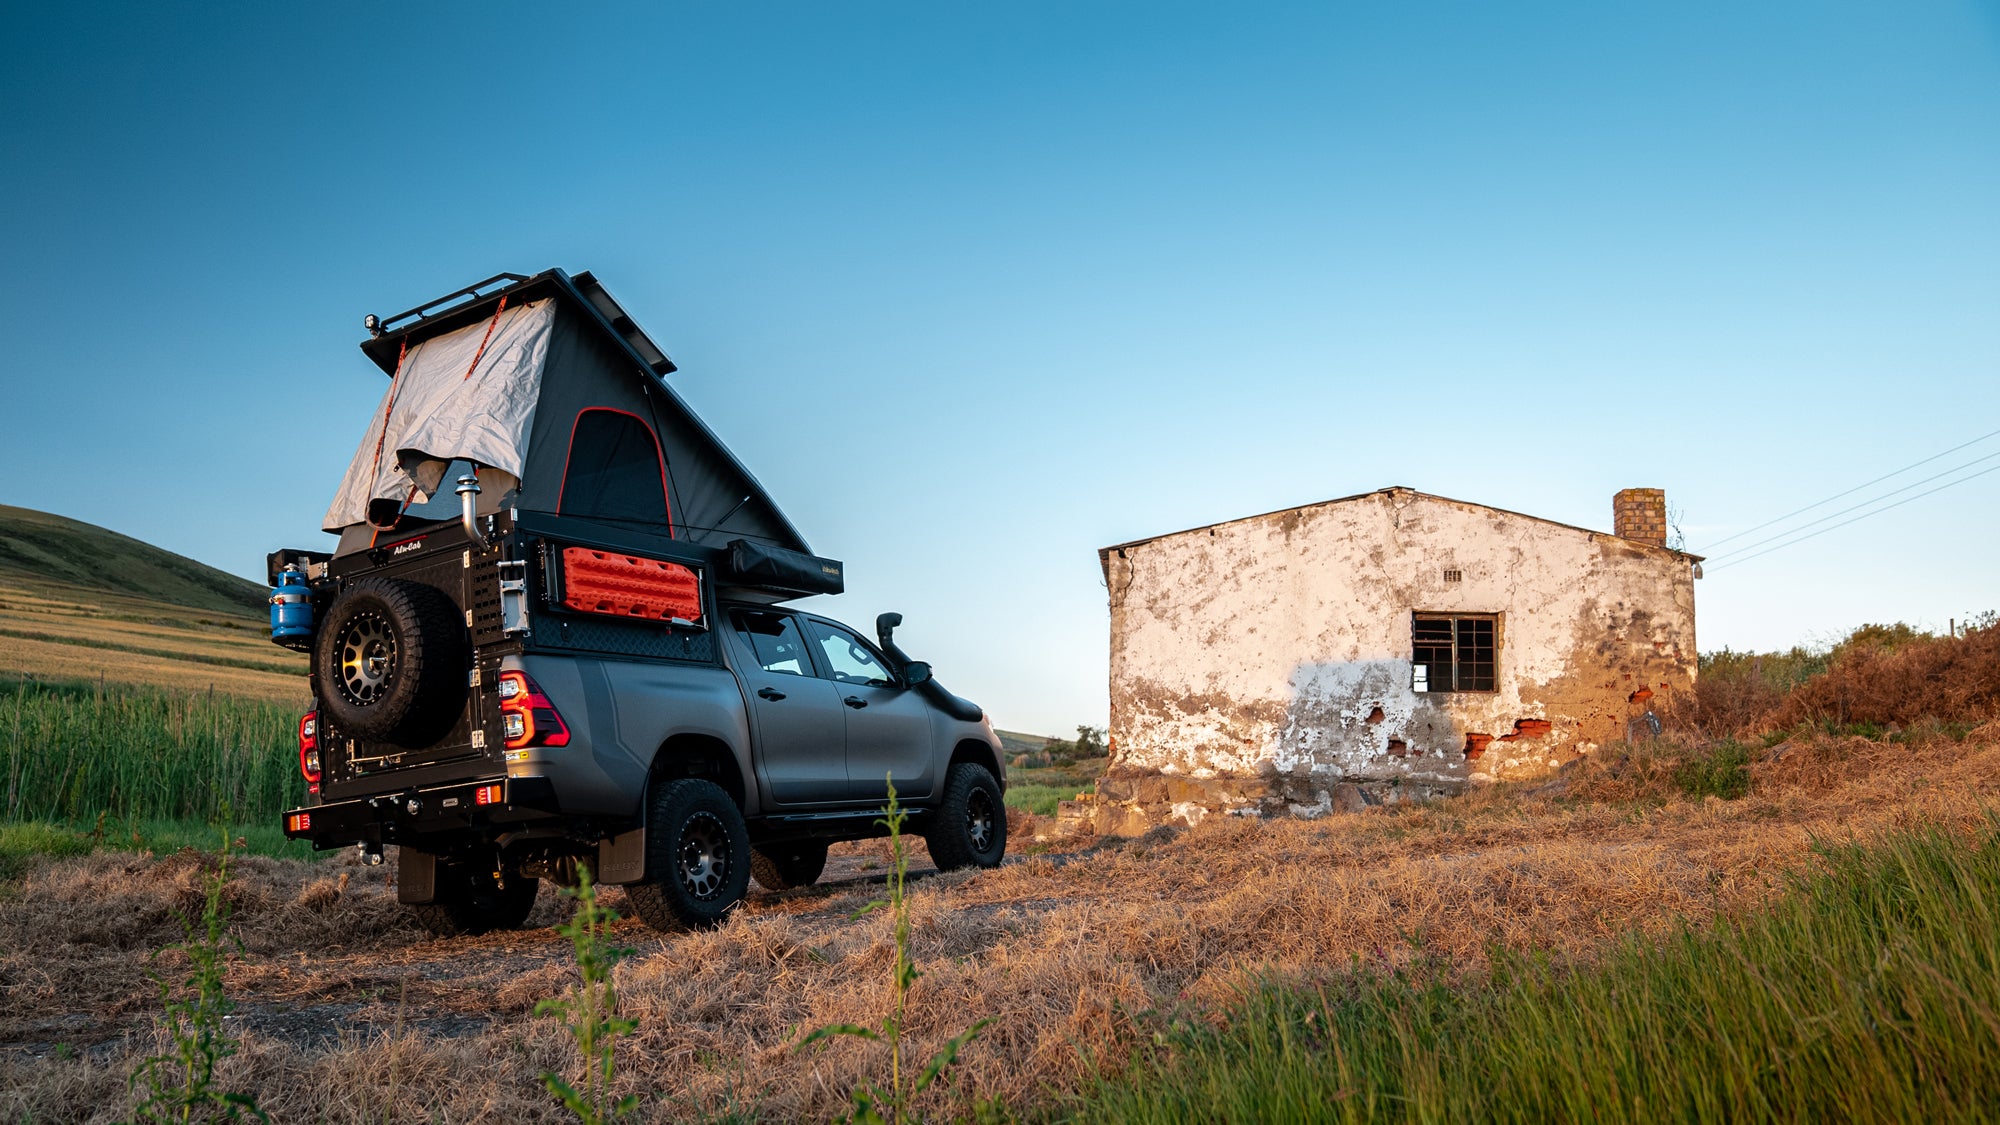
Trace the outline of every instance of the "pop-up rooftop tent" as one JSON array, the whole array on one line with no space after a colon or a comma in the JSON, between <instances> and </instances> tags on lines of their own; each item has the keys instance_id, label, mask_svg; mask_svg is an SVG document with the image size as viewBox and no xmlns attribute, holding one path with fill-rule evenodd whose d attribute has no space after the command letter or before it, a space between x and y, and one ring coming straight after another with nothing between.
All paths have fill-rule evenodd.
<instances>
[{"instance_id":1,"label":"pop-up rooftop tent","mask_svg":"<svg viewBox=\"0 0 2000 1125\"><path fill-rule=\"evenodd\" d=\"M477 467L487 503L599 526L613 533L718 548L732 547L743 576L792 552L809 557L811 548L755 479L661 378L676 367L590 275L551 270L531 277L504 274L381 322L361 348L392 379L322 524L342 538L341 553L368 545L405 512L442 494L449 499L465 463ZM838 563L817 568L838 587Z\"/></svg>"}]
</instances>

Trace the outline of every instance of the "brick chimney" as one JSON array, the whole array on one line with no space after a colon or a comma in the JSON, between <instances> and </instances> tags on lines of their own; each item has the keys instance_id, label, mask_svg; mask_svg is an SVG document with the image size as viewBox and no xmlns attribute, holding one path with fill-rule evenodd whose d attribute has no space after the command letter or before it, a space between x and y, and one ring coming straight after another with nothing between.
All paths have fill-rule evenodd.
<instances>
[{"instance_id":1,"label":"brick chimney","mask_svg":"<svg viewBox=\"0 0 2000 1125\"><path fill-rule=\"evenodd\" d=\"M1614 534L1620 537L1656 546L1665 546L1667 535L1666 507L1664 490L1655 488L1628 488L1614 495Z\"/></svg>"}]
</instances>

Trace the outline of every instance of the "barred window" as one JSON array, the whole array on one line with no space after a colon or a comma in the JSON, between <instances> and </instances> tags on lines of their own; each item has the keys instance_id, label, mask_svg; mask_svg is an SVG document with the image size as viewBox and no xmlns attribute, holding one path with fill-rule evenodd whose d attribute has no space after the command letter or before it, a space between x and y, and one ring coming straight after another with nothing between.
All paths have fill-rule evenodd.
<instances>
[{"instance_id":1,"label":"barred window","mask_svg":"<svg viewBox=\"0 0 2000 1125\"><path fill-rule=\"evenodd\" d=\"M1436 614L1418 612L1413 617L1412 687L1419 692L1489 692L1496 691L1497 649L1497 615Z\"/></svg>"}]
</instances>

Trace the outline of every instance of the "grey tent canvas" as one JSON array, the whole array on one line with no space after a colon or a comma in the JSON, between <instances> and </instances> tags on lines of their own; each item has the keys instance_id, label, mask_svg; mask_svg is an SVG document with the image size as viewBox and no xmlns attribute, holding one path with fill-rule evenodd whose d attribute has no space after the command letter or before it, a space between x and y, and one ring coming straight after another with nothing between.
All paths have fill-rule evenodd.
<instances>
[{"instance_id":1,"label":"grey tent canvas","mask_svg":"<svg viewBox=\"0 0 2000 1125\"><path fill-rule=\"evenodd\" d=\"M322 524L328 532L343 533L341 552L372 543L406 510L453 488L447 469L454 461L478 466L487 505L599 523L619 532L721 549L737 539L810 555L809 545L757 481L662 378L674 365L587 272L576 276L555 269L532 277L505 276L511 283L433 313L419 309L392 319L363 349L391 379Z\"/></svg>"}]
</instances>

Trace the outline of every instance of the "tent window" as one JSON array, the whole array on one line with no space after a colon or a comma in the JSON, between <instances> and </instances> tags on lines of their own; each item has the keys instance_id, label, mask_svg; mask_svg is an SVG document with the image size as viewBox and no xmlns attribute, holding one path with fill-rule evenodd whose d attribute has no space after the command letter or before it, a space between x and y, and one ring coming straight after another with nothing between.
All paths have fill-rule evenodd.
<instances>
[{"instance_id":1,"label":"tent window","mask_svg":"<svg viewBox=\"0 0 2000 1125\"><path fill-rule=\"evenodd\" d=\"M558 502L558 514L668 526L671 532L663 460L655 434L645 422L630 413L604 408L591 408L580 412L573 427L565 476Z\"/></svg>"}]
</instances>

